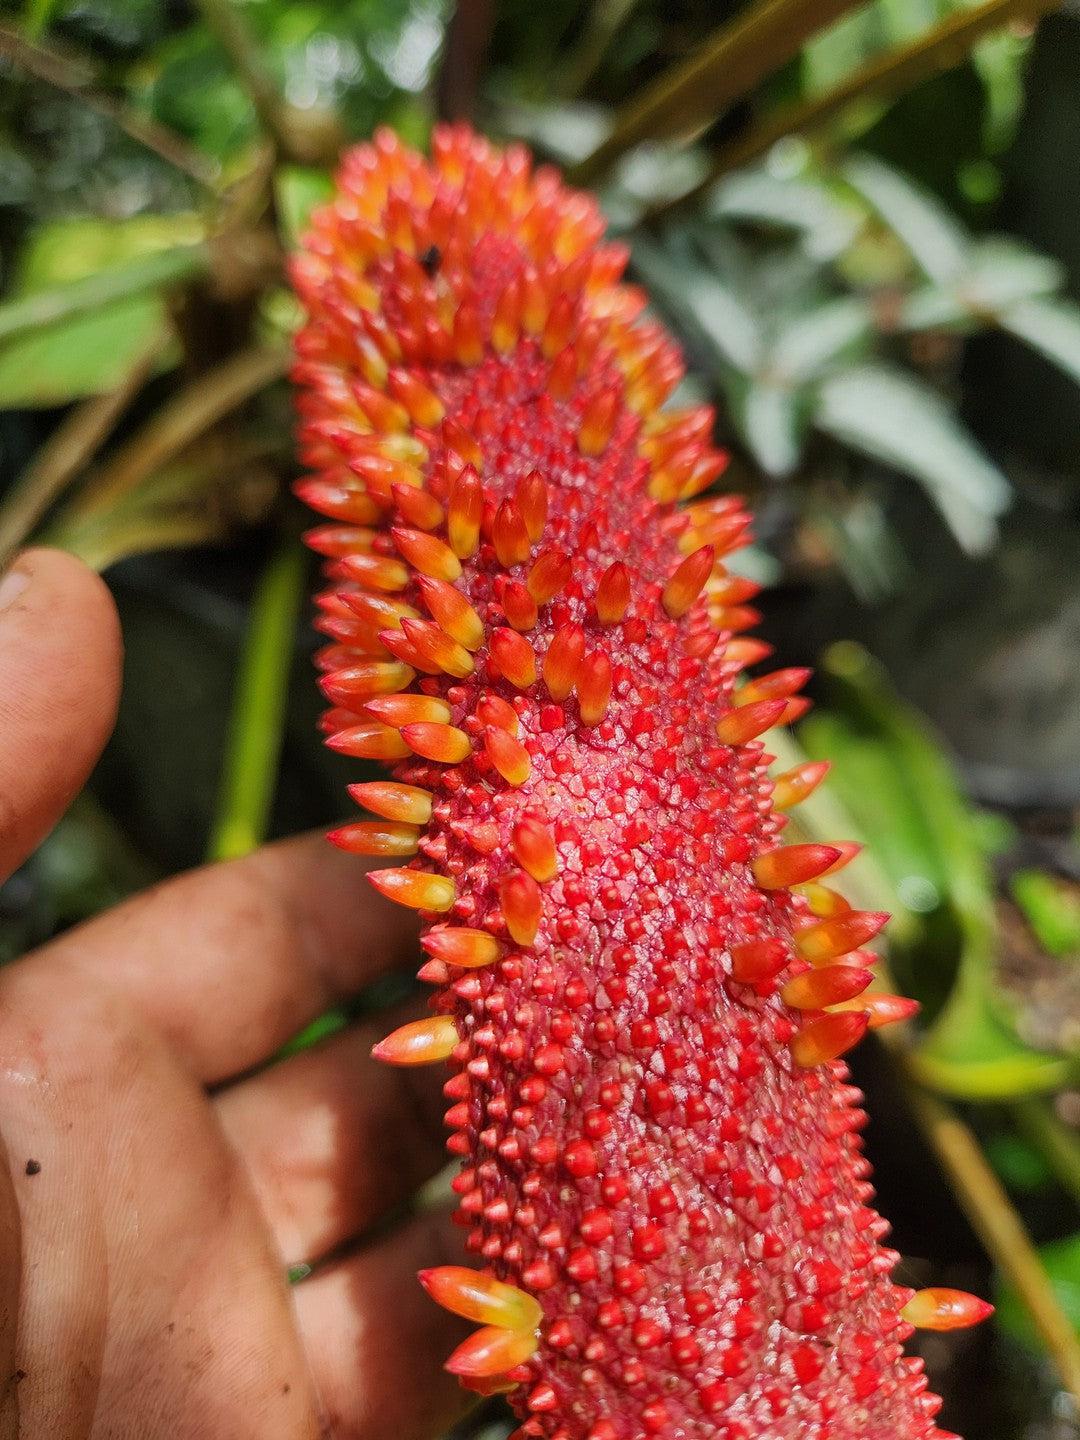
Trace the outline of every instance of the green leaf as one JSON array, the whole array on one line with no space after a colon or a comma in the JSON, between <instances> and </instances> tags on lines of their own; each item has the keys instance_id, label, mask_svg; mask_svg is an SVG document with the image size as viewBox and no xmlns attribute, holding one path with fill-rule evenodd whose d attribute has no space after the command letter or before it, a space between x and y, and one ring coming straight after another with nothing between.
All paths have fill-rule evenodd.
<instances>
[{"instance_id":1,"label":"green leaf","mask_svg":"<svg viewBox=\"0 0 1080 1440\"><path fill-rule=\"evenodd\" d=\"M1043 871L1028 869L1014 872L1010 880L1010 888L1014 901L1023 914L1042 948L1050 954L1061 957L1080 953L1080 897L1074 887Z\"/></svg>"},{"instance_id":2,"label":"green leaf","mask_svg":"<svg viewBox=\"0 0 1080 1440\"><path fill-rule=\"evenodd\" d=\"M867 154L860 154L850 158L843 167L842 173L849 184L865 198L881 219L902 241L925 274L939 283L959 279L968 265L969 238L961 226L938 201L882 161Z\"/></svg>"},{"instance_id":3,"label":"green leaf","mask_svg":"<svg viewBox=\"0 0 1080 1440\"><path fill-rule=\"evenodd\" d=\"M1063 267L1056 261L1005 237L991 237L972 246L964 274L948 284L924 286L905 299L901 320L903 329L916 330L942 327L966 329L989 318L1001 321L1010 309L1022 302L1049 294L1059 288L1064 279Z\"/></svg>"},{"instance_id":4,"label":"green leaf","mask_svg":"<svg viewBox=\"0 0 1080 1440\"><path fill-rule=\"evenodd\" d=\"M1038 1252L1059 1305L1071 1322L1076 1332L1080 1337L1080 1231L1071 1235L1040 1246ZM996 1323L1015 1339L1037 1351L1043 1348L1031 1320L1028 1309L1014 1289L1003 1279L999 1279L994 1297L996 1308Z\"/></svg>"},{"instance_id":5,"label":"green leaf","mask_svg":"<svg viewBox=\"0 0 1080 1440\"><path fill-rule=\"evenodd\" d=\"M929 29L939 18L939 7L935 0L879 0L878 9L883 21L888 41L894 45L912 40Z\"/></svg>"},{"instance_id":6,"label":"green leaf","mask_svg":"<svg viewBox=\"0 0 1080 1440\"><path fill-rule=\"evenodd\" d=\"M165 322L164 305L153 295L119 300L94 313L81 315L21 336L0 346L0 408L55 406L109 390L117 385Z\"/></svg>"},{"instance_id":7,"label":"green leaf","mask_svg":"<svg viewBox=\"0 0 1080 1440\"><path fill-rule=\"evenodd\" d=\"M115 386L167 320L161 290L206 267L201 222L190 213L169 216L141 216L122 221L79 219L55 222L37 231L20 255L8 300L0 306L0 403L9 407L59 404L101 392Z\"/></svg>"},{"instance_id":8,"label":"green leaf","mask_svg":"<svg viewBox=\"0 0 1080 1440\"><path fill-rule=\"evenodd\" d=\"M921 482L941 511L962 548L973 554L985 553L996 539L995 517L1009 504L1009 490L1004 477L959 425L935 391L899 371L868 362L827 377L818 388L814 422L824 432Z\"/></svg>"},{"instance_id":9,"label":"green leaf","mask_svg":"<svg viewBox=\"0 0 1080 1440\"><path fill-rule=\"evenodd\" d=\"M858 297L845 297L824 304L786 324L774 338L769 358L770 368L792 383L800 383L816 377L842 357L865 347L873 335L873 318L870 306Z\"/></svg>"},{"instance_id":10,"label":"green leaf","mask_svg":"<svg viewBox=\"0 0 1080 1440\"><path fill-rule=\"evenodd\" d=\"M796 231L801 234L806 253L821 261L833 259L851 244L858 227L859 217L852 206L843 204L828 187L805 180L780 178L764 169L737 171L723 180L714 188L705 207L706 213L724 219L754 222Z\"/></svg>"},{"instance_id":11,"label":"green leaf","mask_svg":"<svg viewBox=\"0 0 1080 1440\"><path fill-rule=\"evenodd\" d=\"M275 171L274 184L279 218L285 245L291 249L296 248L315 208L329 199L333 192L333 178L325 169L295 165L282 165Z\"/></svg>"},{"instance_id":12,"label":"green leaf","mask_svg":"<svg viewBox=\"0 0 1080 1440\"><path fill-rule=\"evenodd\" d=\"M905 298L901 309L900 326L903 330L910 331L944 328L966 328L970 326L972 318L970 310L954 285L942 286L930 284L920 287Z\"/></svg>"},{"instance_id":13,"label":"green leaf","mask_svg":"<svg viewBox=\"0 0 1080 1440\"><path fill-rule=\"evenodd\" d=\"M735 292L704 267L681 263L648 239L638 238L633 243L634 265L653 291L686 331L695 335L711 349L718 365L728 365L745 374L758 370L764 352L761 323Z\"/></svg>"},{"instance_id":14,"label":"green leaf","mask_svg":"<svg viewBox=\"0 0 1080 1440\"><path fill-rule=\"evenodd\" d=\"M996 313L1015 303L1046 295L1060 288L1065 279L1064 267L1057 261L1004 236L996 236L981 241L972 247L969 268L962 282L962 293L968 304L979 311Z\"/></svg>"},{"instance_id":15,"label":"green leaf","mask_svg":"<svg viewBox=\"0 0 1080 1440\"><path fill-rule=\"evenodd\" d=\"M809 718L800 729L800 739L813 757L828 754L836 762L831 780L908 909L933 909L947 901L960 937L956 980L945 1004L911 1056L911 1066L923 1084L954 1096L975 1100L1005 1099L1052 1090L1069 1079L1070 1064L1060 1056L1032 1050L1019 1040L998 1003L995 990L994 953L996 942L993 881L969 810L948 761L923 719L894 693L883 670L860 647L844 643L829 648L822 667L834 699L834 707ZM921 980L929 989L932 976Z\"/></svg>"},{"instance_id":16,"label":"green leaf","mask_svg":"<svg viewBox=\"0 0 1080 1440\"><path fill-rule=\"evenodd\" d=\"M747 446L762 469L771 476L786 476L794 470L799 462L802 445L802 428L797 396L789 387L760 378L752 378L733 387L734 417Z\"/></svg>"},{"instance_id":17,"label":"green leaf","mask_svg":"<svg viewBox=\"0 0 1080 1440\"><path fill-rule=\"evenodd\" d=\"M1032 299L1012 306L999 317L999 324L1041 353L1080 384L1080 307L1068 300Z\"/></svg>"},{"instance_id":18,"label":"green leaf","mask_svg":"<svg viewBox=\"0 0 1080 1440\"><path fill-rule=\"evenodd\" d=\"M805 93L816 94L833 88L877 48L880 40L880 27L872 6L866 6L830 26L806 45L801 59L802 87Z\"/></svg>"}]
</instances>

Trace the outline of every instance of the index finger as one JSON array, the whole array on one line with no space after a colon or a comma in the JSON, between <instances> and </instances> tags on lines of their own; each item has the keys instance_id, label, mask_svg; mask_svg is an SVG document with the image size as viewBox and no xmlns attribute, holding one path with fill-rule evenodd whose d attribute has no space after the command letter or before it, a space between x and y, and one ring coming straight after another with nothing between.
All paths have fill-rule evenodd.
<instances>
[{"instance_id":1,"label":"index finger","mask_svg":"<svg viewBox=\"0 0 1080 1440\"><path fill-rule=\"evenodd\" d=\"M331 1005L355 993L384 972L418 957L416 917L379 896L365 878L366 863L331 846L322 835L308 835L270 845L242 859L209 866L163 883L59 938L11 970L33 969L37 982L61 993L86 982L118 994L159 1032L204 1084L216 1084L265 1062L279 1047Z\"/></svg>"}]
</instances>

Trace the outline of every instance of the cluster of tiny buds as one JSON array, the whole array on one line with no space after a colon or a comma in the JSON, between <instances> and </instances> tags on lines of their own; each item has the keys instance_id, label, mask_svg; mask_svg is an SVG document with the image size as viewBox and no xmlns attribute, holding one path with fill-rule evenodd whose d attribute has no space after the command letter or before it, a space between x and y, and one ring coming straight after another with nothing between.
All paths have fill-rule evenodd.
<instances>
[{"instance_id":1,"label":"cluster of tiny buds","mask_svg":"<svg viewBox=\"0 0 1080 1440\"><path fill-rule=\"evenodd\" d=\"M814 793L829 767L812 761L771 776L764 736L804 714L806 669L746 675L771 649L751 635L757 586L729 564L750 533L740 500L711 490L724 468L707 407L666 407L682 375L680 352L621 278L626 252L603 241L598 209L514 146L501 154L467 129L437 129L430 163L385 133L345 157L335 201L316 213L293 277L310 319L297 340L301 454L310 471L296 492L325 519L306 539L323 558L328 587L317 597L327 744L340 754L392 765L392 776L349 786L366 817L331 832L341 849L400 862L367 874L380 894L419 913L434 1013L387 1036L374 1053L395 1066L451 1061L448 1149L464 1166L454 1183L467 1246L488 1268L442 1267L419 1277L435 1301L481 1327L452 1354L447 1367L480 1393L508 1392L526 1436L562 1440L756 1440L944 1440L920 1364L901 1352L912 1326L949 1329L980 1320L990 1307L958 1291L896 1287L858 1136L864 1118L841 1058L870 1029L911 1018L916 1004L875 986L873 942L887 916L853 909L830 881L859 851L854 843L779 843L791 810Z\"/></svg>"}]
</instances>

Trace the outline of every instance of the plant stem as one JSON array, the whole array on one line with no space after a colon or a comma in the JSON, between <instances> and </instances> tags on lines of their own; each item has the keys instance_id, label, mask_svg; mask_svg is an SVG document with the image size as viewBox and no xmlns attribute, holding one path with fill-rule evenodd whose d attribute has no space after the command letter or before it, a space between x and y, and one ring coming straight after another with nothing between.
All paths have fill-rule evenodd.
<instances>
[{"instance_id":1,"label":"plant stem","mask_svg":"<svg viewBox=\"0 0 1080 1440\"><path fill-rule=\"evenodd\" d=\"M472 118L495 20L495 0L457 0L447 29L437 83L437 102L439 118L445 120L468 120Z\"/></svg>"},{"instance_id":2,"label":"plant stem","mask_svg":"<svg viewBox=\"0 0 1080 1440\"><path fill-rule=\"evenodd\" d=\"M645 215L646 222L658 220L700 197L719 177L745 165L770 149L780 138L817 128L854 102L888 98L913 87L936 74L961 63L981 36L1012 21L1030 20L1055 7L1056 0L990 0L974 9L958 11L912 42L874 58L828 92L787 105L764 117L743 135L717 150L706 176L684 195L662 202Z\"/></svg>"},{"instance_id":3,"label":"plant stem","mask_svg":"<svg viewBox=\"0 0 1080 1440\"><path fill-rule=\"evenodd\" d=\"M198 0L198 6L206 23L233 64L255 110L262 127L278 151L287 156L291 156L292 146L285 103L265 63L262 53L246 22L241 18L231 0Z\"/></svg>"},{"instance_id":4,"label":"plant stem","mask_svg":"<svg viewBox=\"0 0 1080 1440\"><path fill-rule=\"evenodd\" d=\"M8 341L21 334L104 307L112 302L161 288L173 286L192 277L206 273L210 265L210 247L200 243L172 247L148 254L121 265L26 295L0 305L0 342Z\"/></svg>"},{"instance_id":5,"label":"plant stem","mask_svg":"<svg viewBox=\"0 0 1080 1440\"><path fill-rule=\"evenodd\" d=\"M808 38L856 6L859 0L761 0L721 28L700 52L690 60L665 72L642 96L622 109L609 136L587 157L568 172L573 184L591 185L624 153L639 142L689 132L713 121L732 104L794 56Z\"/></svg>"},{"instance_id":6,"label":"plant stem","mask_svg":"<svg viewBox=\"0 0 1080 1440\"><path fill-rule=\"evenodd\" d=\"M256 348L239 353L194 381L169 400L102 470L80 499L79 508L85 513L108 508L197 439L230 412L285 373L289 355L283 350Z\"/></svg>"},{"instance_id":7,"label":"plant stem","mask_svg":"<svg viewBox=\"0 0 1080 1440\"><path fill-rule=\"evenodd\" d=\"M300 546L290 536L266 566L254 597L232 712L218 809L207 856L212 860L228 860L251 852L264 840L274 793L282 738L288 682L306 570L306 558Z\"/></svg>"},{"instance_id":8,"label":"plant stem","mask_svg":"<svg viewBox=\"0 0 1080 1440\"><path fill-rule=\"evenodd\" d=\"M6 567L16 550L24 543L53 504L91 460L151 374L167 339L165 332L158 332L136 360L115 390L86 400L70 411L38 451L29 466L10 488L0 509L0 570Z\"/></svg>"},{"instance_id":9,"label":"plant stem","mask_svg":"<svg viewBox=\"0 0 1080 1440\"><path fill-rule=\"evenodd\" d=\"M1061 1185L1070 1192L1076 1202L1080 1205L1080 1138L1056 1116L1050 1101L1035 1096L1015 1101L1010 1107L1018 1127L1041 1154Z\"/></svg>"},{"instance_id":10,"label":"plant stem","mask_svg":"<svg viewBox=\"0 0 1080 1440\"><path fill-rule=\"evenodd\" d=\"M1021 1296L1057 1369L1064 1387L1080 1403L1080 1342L1059 1303L1041 1261L1010 1199L983 1155L972 1132L947 1105L923 1091L917 1084L911 1084L908 1094L915 1116L942 1166L946 1170L961 1207L991 1258Z\"/></svg>"},{"instance_id":11,"label":"plant stem","mask_svg":"<svg viewBox=\"0 0 1080 1440\"><path fill-rule=\"evenodd\" d=\"M581 94L600 66L613 38L629 18L638 0L594 0L581 38L573 52L567 57L562 80L558 86L559 93L572 98Z\"/></svg>"},{"instance_id":12,"label":"plant stem","mask_svg":"<svg viewBox=\"0 0 1080 1440\"><path fill-rule=\"evenodd\" d=\"M0 53L36 79L77 99L88 108L106 117L132 139L207 189L216 190L219 178L219 166L164 125L100 92L88 88L93 77L90 67L23 37L6 26L0 26ZM42 20L35 14L33 27L37 32L43 27ZM37 11L47 13L49 7L37 6Z\"/></svg>"}]
</instances>

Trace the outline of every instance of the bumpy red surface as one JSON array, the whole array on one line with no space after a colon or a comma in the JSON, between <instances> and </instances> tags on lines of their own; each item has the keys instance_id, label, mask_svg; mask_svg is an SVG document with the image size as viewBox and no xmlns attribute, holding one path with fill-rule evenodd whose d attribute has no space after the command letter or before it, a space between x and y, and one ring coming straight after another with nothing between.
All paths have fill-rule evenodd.
<instances>
[{"instance_id":1,"label":"bumpy red surface","mask_svg":"<svg viewBox=\"0 0 1080 1440\"><path fill-rule=\"evenodd\" d=\"M894 1286L857 1132L863 1120L838 1053L866 1024L856 1012L822 1029L822 1012L789 1008L779 989L808 966L796 943L814 921L801 894L760 886L750 863L779 842L762 740L719 738L742 667L765 650L732 635L753 621L747 587L722 567L747 525L733 499L695 499L721 472L708 411L661 408L682 373L677 349L657 325L640 322L643 296L619 282L624 252L604 243L597 207L516 148L500 153L466 129L437 131L430 163L385 134L345 156L335 200L316 214L293 276L310 319L296 342L305 497L332 521L311 534L331 580L321 602L331 742L345 752L395 760L394 781L428 792L360 790L388 818L345 828L338 842L362 851L419 856L382 885L424 912L437 1011L455 1020L450 1149L464 1161L456 1192L477 1264L535 1296L544 1311L533 1353L505 1379L527 1434L562 1440L909 1440L941 1436L919 1361L904 1356L906 1290ZM778 975L748 985L732 978L733 949L767 938ZM463 969L445 959L487 956L447 950L447 934L480 929L500 941L494 963ZM703 569L664 589L684 558L708 544ZM793 716L764 690L758 725ZM377 701L393 693L442 699L444 706ZM451 586L473 609L453 620Z\"/></svg>"}]
</instances>

